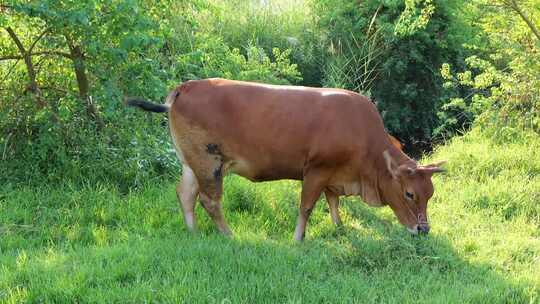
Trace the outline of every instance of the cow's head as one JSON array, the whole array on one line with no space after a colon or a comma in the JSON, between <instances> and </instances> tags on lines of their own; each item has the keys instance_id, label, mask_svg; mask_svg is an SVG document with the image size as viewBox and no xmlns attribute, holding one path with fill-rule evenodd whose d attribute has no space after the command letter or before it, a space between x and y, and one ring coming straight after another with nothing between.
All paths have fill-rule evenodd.
<instances>
[{"instance_id":1,"label":"cow's head","mask_svg":"<svg viewBox=\"0 0 540 304\"><path fill-rule=\"evenodd\" d=\"M398 164L386 150L383 154L387 168L392 178L387 189L385 189L385 198L400 222L407 227L408 231L414 234L421 233L428 233L430 229L427 214L427 203L434 193L434 189L431 178L434 173L445 171L440 167L445 161L428 165L418 165L412 160L404 164Z\"/></svg>"}]
</instances>

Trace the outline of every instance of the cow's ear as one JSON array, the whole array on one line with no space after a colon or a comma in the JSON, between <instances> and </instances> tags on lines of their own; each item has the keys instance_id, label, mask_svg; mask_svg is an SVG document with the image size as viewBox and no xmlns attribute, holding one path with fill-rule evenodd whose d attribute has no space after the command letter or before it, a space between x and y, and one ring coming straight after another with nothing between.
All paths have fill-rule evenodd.
<instances>
[{"instance_id":1,"label":"cow's ear","mask_svg":"<svg viewBox=\"0 0 540 304\"><path fill-rule=\"evenodd\" d=\"M417 171L417 167L411 167L406 165L402 165L398 167L398 176L409 176L414 175Z\"/></svg>"},{"instance_id":2,"label":"cow's ear","mask_svg":"<svg viewBox=\"0 0 540 304\"><path fill-rule=\"evenodd\" d=\"M417 172L417 168L416 166L412 167L408 165L404 164L402 165L398 165L396 161L392 158L387 149L383 153L383 157L384 157L387 169L393 178L395 179L401 176L409 176L413 175Z\"/></svg>"},{"instance_id":3,"label":"cow's ear","mask_svg":"<svg viewBox=\"0 0 540 304\"><path fill-rule=\"evenodd\" d=\"M396 163L388 151L389 150L385 150L383 153L383 155L386 165L387 169L393 178L395 179L397 178L399 173L398 171L398 167Z\"/></svg>"},{"instance_id":4,"label":"cow's ear","mask_svg":"<svg viewBox=\"0 0 540 304\"><path fill-rule=\"evenodd\" d=\"M421 166L418 168L420 172L429 174L431 175L435 173L443 172L447 171L441 166L443 165L447 162L445 161L442 161L423 166Z\"/></svg>"},{"instance_id":5,"label":"cow's ear","mask_svg":"<svg viewBox=\"0 0 540 304\"><path fill-rule=\"evenodd\" d=\"M426 167L431 167L442 168L440 167L447 163L447 161L445 160L441 161L439 161L435 163L426 165ZM440 169L443 170L445 169Z\"/></svg>"}]
</instances>

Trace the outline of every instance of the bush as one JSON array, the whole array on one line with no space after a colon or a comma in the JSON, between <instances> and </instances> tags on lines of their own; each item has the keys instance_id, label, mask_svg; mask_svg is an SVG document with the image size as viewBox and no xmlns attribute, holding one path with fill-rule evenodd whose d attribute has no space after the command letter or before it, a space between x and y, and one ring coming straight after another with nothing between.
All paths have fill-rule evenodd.
<instances>
[{"instance_id":1,"label":"bush","mask_svg":"<svg viewBox=\"0 0 540 304\"><path fill-rule=\"evenodd\" d=\"M242 0L210 1L207 10L201 10L196 18L200 20L199 31L218 37L222 37L224 43L246 56L251 47L262 48L271 59L276 59L273 54L273 49L290 50L290 59L292 63L296 64L303 79L297 83L310 86L320 86L322 77L321 68L323 61L320 43L319 32L316 27L316 17L311 10L308 1L298 1L276 0L270 1Z\"/></svg>"},{"instance_id":2,"label":"bush","mask_svg":"<svg viewBox=\"0 0 540 304\"><path fill-rule=\"evenodd\" d=\"M245 56L241 54L240 50L236 48L232 49L223 42L221 38L208 35L209 34L200 34L194 36L192 43L194 49L190 52L177 55L179 66L176 73L186 79L195 79L217 77L240 80L255 81L278 84L290 84L302 80L295 64L291 64L289 58L291 51L289 50L281 51L277 48L272 49L273 62L262 48L253 46L247 47Z\"/></svg>"}]
</instances>

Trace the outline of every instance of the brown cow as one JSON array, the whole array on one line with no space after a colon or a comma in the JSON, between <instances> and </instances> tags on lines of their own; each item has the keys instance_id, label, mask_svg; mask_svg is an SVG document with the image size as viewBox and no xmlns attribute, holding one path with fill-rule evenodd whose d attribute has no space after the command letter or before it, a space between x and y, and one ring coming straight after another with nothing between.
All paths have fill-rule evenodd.
<instances>
[{"instance_id":1,"label":"brown cow","mask_svg":"<svg viewBox=\"0 0 540 304\"><path fill-rule=\"evenodd\" d=\"M431 178L434 173L443 171L438 164L423 166L419 165L393 145L385 130L380 116L374 104L365 97L350 91L335 89L269 85L221 79L208 79L185 82L170 93L165 104L155 104L138 99L128 100L128 104L152 112L168 112L171 135L183 168L182 181L178 184L177 193L187 226L191 231L196 228L194 209L197 197L222 233L228 236L231 232L223 216L221 204L223 176L231 171L254 182L284 179L302 180L301 202L294 238L301 241L304 237L306 224L313 207L323 191L330 207L333 222L337 225L341 222L338 211L339 195L360 195L365 202L372 206L382 206L388 204L399 220L411 233L428 232L427 203L434 191Z\"/></svg>"}]
</instances>

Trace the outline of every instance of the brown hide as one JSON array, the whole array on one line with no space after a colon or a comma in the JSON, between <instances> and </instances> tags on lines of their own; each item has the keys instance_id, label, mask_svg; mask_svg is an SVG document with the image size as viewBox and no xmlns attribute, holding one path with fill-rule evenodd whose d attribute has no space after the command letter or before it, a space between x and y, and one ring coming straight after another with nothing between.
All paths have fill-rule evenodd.
<instances>
[{"instance_id":1,"label":"brown hide","mask_svg":"<svg viewBox=\"0 0 540 304\"><path fill-rule=\"evenodd\" d=\"M403 144L397 139L393 136L389 134L388 134L390 141L394 147L395 147L400 150L402 151L403 149Z\"/></svg>"},{"instance_id":2,"label":"brown hide","mask_svg":"<svg viewBox=\"0 0 540 304\"><path fill-rule=\"evenodd\" d=\"M360 195L369 205L378 206L389 203L402 224L412 228L416 223L419 206L412 209L403 202L403 191L406 182L394 178L382 153L387 150L395 166L417 167L416 163L401 152L401 144L385 131L382 120L375 106L368 98L347 90L285 86L278 86L220 79L187 81L169 95L171 134L183 162L192 169L200 187L200 191L211 199L218 200L221 195L222 176L228 172L233 172L254 181L286 179L304 180L304 188L313 186L313 197L318 198L321 190L338 195ZM303 189L302 202L308 196ZM311 184L305 179L310 176Z\"/></svg>"},{"instance_id":3,"label":"brown hide","mask_svg":"<svg viewBox=\"0 0 540 304\"><path fill-rule=\"evenodd\" d=\"M177 132L188 137L190 132L197 133L187 141L201 141L200 137L204 137L202 144L213 144L219 146L225 163L229 162L234 171L237 162L244 164L237 173L254 181L285 179L302 179L305 168L312 166L323 166L368 179L374 179L377 164L384 170L384 164L381 157L383 150L393 149L376 108L366 97L345 90L266 85L218 79L189 81L178 88L179 94L171 109L171 125L178 125ZM201 155L191 155L196 158Z\"/></svg>"}]
</instances>

